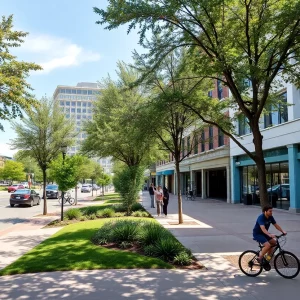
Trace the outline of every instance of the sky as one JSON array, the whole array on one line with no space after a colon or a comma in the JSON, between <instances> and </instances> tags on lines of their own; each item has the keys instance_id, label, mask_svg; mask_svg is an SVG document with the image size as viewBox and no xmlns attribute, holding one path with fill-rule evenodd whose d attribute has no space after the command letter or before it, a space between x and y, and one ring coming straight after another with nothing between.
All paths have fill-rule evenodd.
<instances>
[{"instance_id":1,"label":"sky","mask_svg":"<svg viewBox=\"0 0 300 300\"><path fill-rule=\"evenodd\" d=\"M33 0L0 0L1 10L1 16L13 15L14 30L24 31L29 33L21 47L13 49L12 53L20 60L37 63L43 67L43 71L32 72L26 81L34 88L33 92L38 99L44 96L52 97L54 91L57 85L75 85L79 82L97 82L109 75L114 79L117 62L122 61L128 63L132 62L132 53L135 48L140 53L144 51L138 44L139 39L137 33L133 32L127 35L127 25L113 30L105 30L103 25L94 24L101 17L93 12L93 7L104 8L108 5L106 0L53 0L49 1ZM16 151L9 148L9 140L16 136L8 121L0 121L4 127L5 132L0 132L0 155L12 156Z\"/></svg>"}]
</instances>

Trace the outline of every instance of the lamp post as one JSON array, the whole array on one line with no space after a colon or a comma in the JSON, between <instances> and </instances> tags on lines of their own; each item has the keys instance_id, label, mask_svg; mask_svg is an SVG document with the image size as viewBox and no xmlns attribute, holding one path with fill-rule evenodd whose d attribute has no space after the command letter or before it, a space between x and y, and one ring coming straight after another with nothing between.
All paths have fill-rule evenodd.
<instances>
[{"instance_id":1,"label":"lamp post","mask_svg":"<svg viewBox=\"0 0 300 300\"><path fill-rule=\"evenodd\" d=\"M65 157L67 152L67 147L66 145L62 145L61 148L62 153L63 157L63 160L62 165L64 166ZM63 213L64 197L64 191L62 191L62 195L61 208L61 221L63 221Z\"/></svg>"}]
</instances>

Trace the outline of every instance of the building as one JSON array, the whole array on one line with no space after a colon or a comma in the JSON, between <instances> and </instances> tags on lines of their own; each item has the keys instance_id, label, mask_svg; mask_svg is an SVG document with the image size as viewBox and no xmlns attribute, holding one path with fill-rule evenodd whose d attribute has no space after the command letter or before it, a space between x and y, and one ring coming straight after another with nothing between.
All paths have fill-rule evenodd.
<instances>
[{"instance_id":1,"label":"building","mask_svg":"<svg viewBox=\"0 0 300 300\"><path fill-rule=\"evenodd\" d=\"M180 189L183 195L189 190L193 190L198 197L207 198L217 198L231 203L230 162L230 157L229 138L223 135L218 128L211 126L206 126L199 134L198 139L200 142L192 149L191 154L182 161L180 165L181 184ZM169 160L158 162L156 166L156 180L157 184L166 185L171 192L177 193L177 183L174 162L173 158L170 156ZM216 80L214 89L209 92L209 96L220 99L221 100L229 95L228 88L221 85L221 81ZM183 140L183 150L189 148L190 136L188 132ZM224 114L230 113L225 110Z\"/></svg>"},{"instance_id":2,"label":"building","mask_svg":"<svg viewBox=\"0 0 300 300\"><path fill-rule=\"evenodd\" d=\"M82 142L87 136L83 129L83 123L88 120L92 120L93 108L93 103L101 92L101 90L97 83L82 82L74 86L69 86L59 85L55 90L53 96L54 100L58 102L62 112L64 112L66 118L74 121L75 126L77 134L75 145L74 145L68 149L68 154L73 155L77 153L80 149ZM96 161L100 163L104 169L106 173L110 174L112 169L111 158L97 158Z\"/></svg>"},{"instance_id":3,"label":"building","mask_svg":"<svg viewBox=\"0 0 300 300\"><path fill-rule=\"evenodd\" d=\"M290 105L275 108L261 118L260 126L263 137L263 147L266 165L266 173L269 200L273 207L292 211L296 212L300 212L300 91L293 84L286 84L284 88L277 92L282 96L281 101L285 102ZM232 198L232 203L239 203L243 202L249 205L259 205L259 192L257 176L257 169L254 162L232 141L230 147ZM238 138L250 151L254 151L254 145L252 141L252 135L244 119L236 123L236 128L240 136Z\"/></svg>"}]
</instances>

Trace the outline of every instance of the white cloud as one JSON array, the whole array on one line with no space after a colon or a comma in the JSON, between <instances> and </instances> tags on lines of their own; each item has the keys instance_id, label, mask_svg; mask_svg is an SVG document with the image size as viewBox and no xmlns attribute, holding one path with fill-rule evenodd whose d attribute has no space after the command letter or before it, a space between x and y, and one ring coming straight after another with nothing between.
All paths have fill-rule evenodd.
<instances>
[{"instance_id":1,"label":"white cloud","mask_svg":"<svg viewBox=\"0 0 300 300\"><path fill-rule=\"evenodd\" d=\"M9 157L13 157L13 155L19 150L12 150L10 149L10 145L9 145L5 143L0 143L0 155L9 156Z\"/></svg>"},{"instance_id":2,"label":"white cloud","mask_svg":"<svg viewBox=\"0 0 300 300\"><path fill-rule=\"evenodd\" d=\"M33 73L37 74L44 73L48 73L54 70L60 68L64 68L81 65L86 62L91 62L100 60L100 54L96 52L87 50L76 44L69 41L65 39L52 36L42 35L30 35L25 39L25 43L21 47L22 51L25 51L33 54L37 57L35 61L43 67L43 71L35 72Z\"/></svg>"}]
</instances>

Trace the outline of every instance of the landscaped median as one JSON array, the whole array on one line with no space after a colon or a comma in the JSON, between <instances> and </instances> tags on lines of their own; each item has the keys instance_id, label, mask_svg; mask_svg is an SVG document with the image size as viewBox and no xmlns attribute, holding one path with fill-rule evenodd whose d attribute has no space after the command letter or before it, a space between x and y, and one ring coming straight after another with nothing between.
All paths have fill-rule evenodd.
<instances>
[{"instance_id":1,"label":"landscaped median","mask_svg":"<svg viewBox=\"0 0 300 300\"><path fill-rule=\"evenodd\" d=\"M124 269L141 268L145 269L154 268L168 268L181 267L185 265L201 268L201 266L195 262L189 250L185 249L174 236L147 213L139 203L134 204L132 216L125 216L124 207L120 204L114 205L109 201L101 205L71 209L65 212L65 220L52 222L49 226L66 226L7 267L0 271L0 275L6 275L30 273L53 271L59 271L95 269Z\"/></svg>"}]
</instances>

